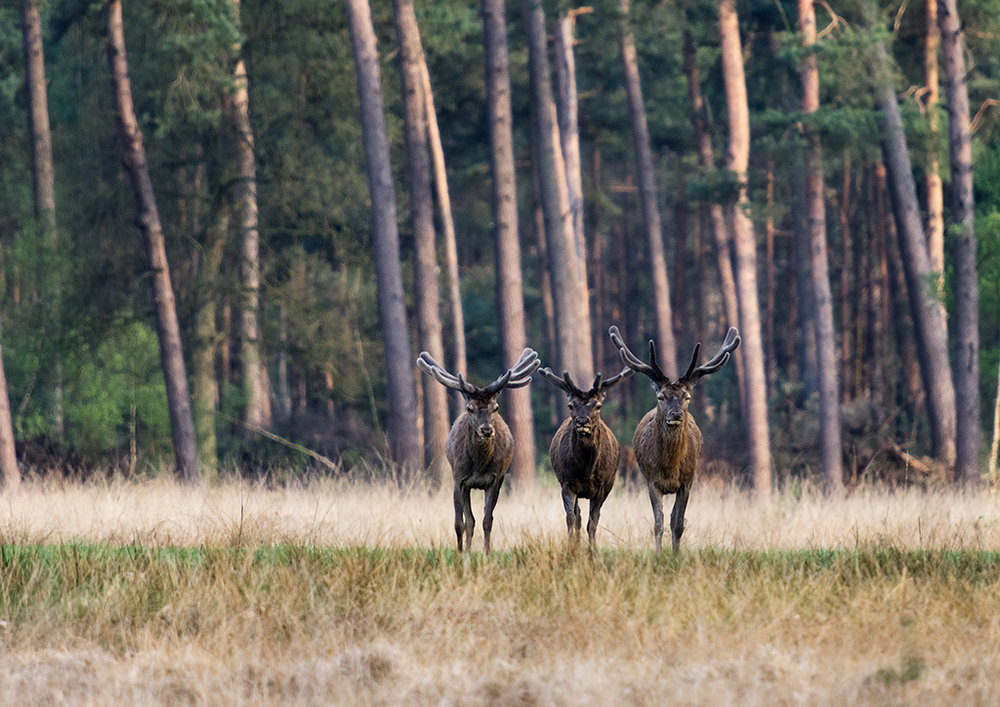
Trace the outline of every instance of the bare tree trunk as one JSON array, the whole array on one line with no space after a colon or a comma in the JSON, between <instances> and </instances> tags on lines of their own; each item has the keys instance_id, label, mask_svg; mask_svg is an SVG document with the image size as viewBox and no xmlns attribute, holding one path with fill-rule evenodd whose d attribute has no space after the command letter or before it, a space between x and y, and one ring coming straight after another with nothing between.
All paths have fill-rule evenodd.
<instances>
[{"instance_id":1,"label":"bare tree trunk","mask_svg":"<svg viewBox=\"0 0 1000 707\"><path fill-rule=\"evenodd\" d=\"M684 63L689 96L692 104L692 114L700 162L703 169L709 175L716 171L715 159L710 136L704 117L705 108L700 86L699 72L697 67L693 40L690 31L684 30ZM729 235L726 229L725 219L722 204L712 202L709 206L709 211L725 315L730 326L739 321L739 314ZM744 371L742 355L738 355L733 358L738 380L744 381ZM744 386L740 385L742 399Z\"/></svg>"},{"instance_id":2,"label":"bare tree trunk","mask_svg":"<svg viewBox=\"0 0 1000 707\"><path fill-rule=\"evenodd\" d=\"M575 241L576 256L580 264L581 291L588 293L587 256L584 229L584 213L578 119L578 108L574 45L575 15L592 11L591 8L579 8L561 14L557 20L554 43L559 91L559 133L564 160L569 210Z\"/></svg>"},{"instance_id":3,"label":"bare tree trunk","mask_svg":"<svg viewBox=\"0 0 1000 707\"><path fill-rule=\"evenodd\" d=\"M940 43L940 34L938 26L938 0L925 0L925 14L924 73L925 81L924 106L929 134L925 169L926 173L925 182L927 200L927 230L930 265L938 280L937 286L942 293L944 286L944 236L943 213L943 190L939 167L938 137L939 83L938 50Z\"/></svg>"},{"instance_id":4,"label":"bare tree trunk","mask_svg":"<svg viewBox=\"0 0 1000 707\"><path fill-rule=\"evenodd\" d=\"M152 284L157 326L177 468L175 472L179 480L192 484L199 483L199 467L196 437L193 424L183 351L162 228L147 164L142 135L135 116L125 48L121 0L111 0L108 4L108 30L107 47L114 97L126 168L129 174L136 200L138 212L137 222L143 234L152 273Z\"/></svg>"},{"instance_id":5,"label":"bare tree trunk","mask_svg":"<svg viewBox=\"0 0 1000 707\"><path fill-rule=\"evenodd\" d=\"M1000 480L998 477L998 455L1000 455L1000 371L998 371L998 376L997 389L994 408L993 423L993 431L992 440L988 463L988 471L987 476L990 487L996 489Z\"/></svg>"},{"instance_id":6,"label":"bare tree trunk","mask_svg":"<svg viewBox=\"0 0 1000 707\"><path fill-rule=\"evenodd\" d=\"M955 0L942 0L940 19L942 50L946 79L946 101L949 118L949 149L951 170L952 213L955 223L953 231L956 357L955 362L956 404L956 483L973 489L979 485L980 410L979 377L979 299L975 223L970 117L961 26Z\"/></svg>"},{"instance_id":7,"label":"bare tree trunk","mask_svg":"<svg viewBox=\"0 0 1000 707\"><path fill-rule=\"evenodd\" d=\"M467 371L466 341L464 329L464 319L460 285L456 235L448 186L444 153L437 121L430 79L426 61L422 61L421 66L423 91L426 109L429 141L434 172L434 181L441 224L447 273L447 286L450 306L453 347L454 370ZM456 401L455 417L464 412L464 405L460 396L454 396Z\"/></svg>"},{"instance_id":8,"label":"bare tree trunk","mask_svg":"<svg viewBox=\"0 0 1000 707\"><path fill-rule=\"evenodd\" d=\"M816 345L818 354L820 399L820 429L823 463L824 487L827 493L840 494L843 490L843 480L840 420L834 318L829 274L824 189L823 153L819 136L814 128L807 123L806 132L807 144L805 156L807 214L811 258L811 277L813 286L816 328ZM819 80L817 58L813 49L816 43L816 21L813 0L799 0L799 27L802 37L802 45L808 52L803 58L800 73L803 90L803 112L807 117L819 109ZM849 237L846 231L843 235L846 243Z\"/></svg>"},{"instance_id":9,"label":"bare tree trunk","mask_svg":"<svg viewBox=\"0 0 1000 707\"><path fill-rule=\"evenodd\" d=\"M504 366L509 367L515 363L526 345L520 244L518 234L516 178L513 147L511 97L505 5L504 0L483 0L482 9L484 28L488 120L490 129L492 192L492 207L496 248L496 292ZM535 466L534 425L528 388L504 390L507 420L514 438L514 457L511 468L512 480L516 489L529 490L534 482Z\"/></svg>"},{"instance_id":10,"label":"bare tree trunk","mask_svg":"<svg viewBox=\"0 0 1000 707\"><path fill-rule=\"evenodd\" d=\"M427 122L427 106L422 78L426 71L413 0L393 0L396 33L400 49L399 67L402 86L411 216L415 246L415 293L419 346L439 361L444 360L444 348L439 310L438 266L433 217L433 198ZM423 387L425 458L432 481L443 484L449 476L445 449L449 428L447 389L439 384Z\"/></svg>"},{"instance_id":11,"label":"bare tree trunk","mask_svg":"<svg viewBox=\"0 0 1000 707\"><path fill-rule=\"evenodd\" d=\"M54 164L47 95L47 85L39 8L37 0L22 0L22 26L28 105L28 125L31 142L34 216L43 231L45 239L55 253L59 244L56 210ZM58 438L62 440L64 435L63 393L62 366L57 363L53 382L53 411L54 424ZM49 304L59 305L58 287L59 283L55 281L55 292L47 293L46 298ZM59 313L46 306L50 320L54 323Z\"/></svg>"},{"instance_id":12,"label":"bare tree trunk","mask_svg":"<svg viewBox=\"0 0 1000 707\"><path fill-rule=\"evenodd\" d=\"M12 417L5 371L2 354L2 347L0 347L0 481L4 490L9 492L17 489L21 482L21 475L16 456Z\"/></svg>"},{"instance_id":13,"label":"bare tree trunk","mask_svg":"<svg viewBox=\"0 0 1000 707\"><path fill-rule=\"evenodd\" d=\"M643 218L646 228L654 296L659 362L665 374L671 378L677 378L677 347L672 325L670 294L653 160L633 34L629 26L629 0L618 0L623 15L620 46L625 74L625 79Z\"/></svg>"},{"instance_id":14,"label":"bare tree trunk","mask_svg":"<svg viewBox=\"0 0 1000 707\"><path fill-rule=\"evenodd\" d=\"M956 426L955 393L948 357L946 329L940 304L931 285L931 272L907 146L895 92L886 75L887 56L884 45L880 42L875 45L875 73L880 78L876 90L875 105L882 115L883 125L882 150L886 167L906 283L915 326L922 377L926 392L934 456L949 466L955 463Z\"/></svg>"},{"instance_id":15,"label":"bare tree trunk","mask_svg":"<svg viewBox=\"0 0 1000 707\"><path fill-rule=\"evenodd\" d=\"M550 68L547 51L545 19L540 0L522 0L522 11L528 42L535 125L541 202L545 218L547 243L552 271L552 283L562 368L579 380L593 375L590 328L590 309L588 293L581 288L584 278L571 221L562 150L551 84Z\"/></svg>"},{"instance_id":16,"label":"bare tree trunk","mask_svg":"<svg viewBox=\"0 0 1000 707\"><path fill-rule=\"evenodd\" d=\"M396 207L382 94L379 59L368 0L347 0L348 15L360 100L362 129L372 211L373 243L380 327L383 333L389 405L389 430L392 455L405 477L413 474L421 467L422 447L416 422L417 404L414 377L414 358L410 344L403 289Z\"/></svg>"},{"instance_id":17,"label":"bare tree trunk","mask_svg":"<svg viewBox=\"0 0 1000 707\"><path fill-rule=\"evenodd\" d=\"M757 285L756 245L753 225L747 213L748 201L746 184L750 142L749 115L738 21L733 0L718 0L723 70L730 135L727 167L734 172L740 186L739 199L730 209L734 232L740 329L745 370L745 391L747 436L750 444L751 473L755 493L763 497L770 496L772 488L772 474L759 300Z\"/></svg>"},{"instance_id":18,"label":"bare tree trunk","mask_svg":"<svg viewBox=\"0 0 1000 707\"><path fill-rule=\"evenodd\" d=\"M244 60L239 57L234 72L234 88L227 112L236 133L235 160L237 178L234 196L237 208L241 255L240 273L241 287L241 362L245 397L245 421L250 428L269 428L272 424L269 379L261 351L259 316L259 298L260 284L258 211L254 139L249 114L248 77ZM233 0L235 16L239 18L241 0Z\"/></svg>"}]
</instances>

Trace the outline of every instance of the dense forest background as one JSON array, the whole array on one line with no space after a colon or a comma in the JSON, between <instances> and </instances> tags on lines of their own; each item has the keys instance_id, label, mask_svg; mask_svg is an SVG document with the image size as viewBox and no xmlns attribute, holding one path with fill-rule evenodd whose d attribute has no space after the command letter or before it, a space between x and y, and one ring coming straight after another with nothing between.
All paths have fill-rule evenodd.
<instances>
[{"instance_id":1,"label":"dense forest background","mask_svg":"<svg viewBox=\"0 0 1000 707\"><path fill-rule=\"evenodd\" d=\"M401 411L427 430L420 402L403 410L388 386L384 327L380 325L370 197L351 32L344 3L325 0L152 0L122 4L132 90L162 222L197 424L202 475L233 468L248 474L296 475L382 468L394 457L390 416ZM754 228L767 412L774 484L822 480L821 423L806 212L807 147L817 134L821 149L844 483L873 479L926 483L951 479L953 461L934 447L895 218L888 193L879 88L887 75L897 101L925 222L930 155L938 155L944 187L944 284L939 290L955 356L953 224L947 110L928 99L925 3L817 5L819 110L803 111L800 3L777 0L737 1L751 136L744 203ZM33 168L20 2L0 2L0 336L19 461L24 471L153 473L174 460L147 258L125 169L107 60L105 3L77 0L39 1L54 166L56 235L39 218L33 195ZM577 382L622 368L606 330L617 323L638 353L650 337L663 345L636 161L622 47L623 27L630 31L637 54L669 284L670 318L677 366L685 366L697 341L712 355L731 322L722 293L711 206L737 204L742 185L725 164L730 135L717 6L707 2L634 0L626 20L618 0L596 0L583 9L561 2L543 2L549 51L558 18L572 16L592 366ZM506 370L498 295L482 8L453 0L419 0L414 5L446 161L456 240L468 377L483 384ZM961 3L973 151L981 406L977 434L992 430L1000 347L1000 2L972 0ZM551 258L546 248L539 152L532 130L539 108L530 80L526 1L505 6L526 341L552 369L563 369L554 323ZM238 226L241 177L233 157L241 138L231 121L237 63L245 61L259 222L259 341L270 410L263 423L248 416L247 351L240 322L246 285ZM377 34L412 365L421 346L414 309L416 243L411 212L399 46L392 2L375 0L369 5ZM732 364L699 387L692 406L707 437L703 473L728 483L753 484L738 366ZM624 443L654 400L645 378L637 375L610 395L604 416ZM538 379L529 389L539 471L565 405L562 394ZM440 241L440 315L450 322L443 245ZM716 168L701 160L697 117L710 141ZM871 56L879 43L888 49L887 74L872 69ZM445 325L443 363L451 369L454 332ZM704 105L695 111L689 82L693 65ZM412 367L412 385L420 392L435 384ZM979 470L987 472L988 443L979 451Z\"/></svg>"}]
</instances>

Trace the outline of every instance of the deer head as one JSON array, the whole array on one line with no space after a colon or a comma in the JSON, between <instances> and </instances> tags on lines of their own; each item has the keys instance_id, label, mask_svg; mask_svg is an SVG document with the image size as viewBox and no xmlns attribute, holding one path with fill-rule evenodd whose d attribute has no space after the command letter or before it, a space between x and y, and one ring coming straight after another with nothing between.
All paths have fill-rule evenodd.
<instances>
[{"instance_id":1,"label":"deer head","mask_svg":"<svg viewBox=\"0 0 1000 707\"><path fill-rule=\"evenodd\" d=\"M455 375L448 372L425 351L421 352L417 360L418 367L425 373L432 376L443 385L462 394L466 402L466 411L476 435L482 438L492 438L494 431L493 416L498 413L499 406L496 400L505 388L515 389L527 385L531 379L531 375L540 364L537 352L529 348L525 348L514 366L505 373L484 387L478 387L465 380L462 374Z\"/></svg>"},{"instance_id":2,"label":"deer head","mask_svg":"<svg viewBox=\"0 0 1000 707\"><path fill-rule=\"evenodd\" d=\"M591 389L586 391L577 387L567 371L561 378L557 376L548 368L538 369L539 374L566 394L569 412L577 433L583 436L589 436L600 422L600 411L608 390L634 374L634 370L626 366L620 373L606 380L602 380L602 374L598 373L595 377Z\"/></svg>"},{"instance_id":3,"label":"deer head","mask_svg":"<svg viewBox=\"0 0 1000 707\"><path fill-rule=\"evenodd\" d=\"M696 344L689 366L685 374L675 381L671 381L663 372L657 363L656 348L653 340L649 340L649 364L645 363L634 354L625 344L617 327L612 325L609 330L610 338L617 348L623 362L630 368L649 377L657 399L657 406L664 423L668 425L680 425L684 421L694 386L701 377L714 373L723 367L729 359L732 353L739 345L741 340L736 327L730 327L720 349L712 359L698 366L701 343Z\"/></svg>"}]
</instances>

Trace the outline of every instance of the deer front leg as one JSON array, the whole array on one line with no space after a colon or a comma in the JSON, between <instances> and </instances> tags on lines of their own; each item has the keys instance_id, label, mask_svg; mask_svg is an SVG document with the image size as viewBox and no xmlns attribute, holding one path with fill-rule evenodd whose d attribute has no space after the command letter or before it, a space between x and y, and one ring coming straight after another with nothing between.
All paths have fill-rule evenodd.
<instances>
[{"instance_id":1,"label":"deer front leg","mask_svg":"<svg viewBox=\"0 0 1000 707\"><path fill-rule=\"evenodd\" d=\"M484 552L488 554L491 547L490 542L493 523L493 515L494 509L498 500L504 477L501 476L495 484L486 490L483 522L484 544Z\"/></svg>"},{"instance_id":2,"label":"deer front leg","mask_svg":"<svg viewBox=\"0 0 1000 707\"><path fill-rule=\"evenodd\" d=\"M581 519L578 499L576 495L564 487L562 490L562 497L566 518L566 522L569 539L572 544L578 543L579 532L581 525Z\"/></svg>"},{"instance_id":3,"label":"deer front leg","mask_svg":"<svg viewBox=\"0 0 1000 707\"><path fill-rule=\"evenodd\" d=\"M602 506L605 498L595 498L590 500L589 511L589 517L587 529L588 534L589 546L591 550L596 549L596 533L598 526Z\"/></svg>"},{"instance_id":4,"label":"deer front leg","mask_svg":"<svg viewBox=\"0 0 1000 707\"><path fill-rule=\"evenodd\" d=\"M652 483L648 483L648 491L654 518L654 535L656 554L661 552L664 518L663 511L663 498L661 493L656 489Z\"/></svg>"},{"instance_id":5,"label":"deer front leg","mask_svg":"<svg viewBox=\"0 0 1000 707\"><path fill-rule=\"evenodd\" d=\"M468 496L468 492L463 490L460 484L456 482L453 492L453 499L455 514L455 528L457 539L458 552L463 552L463 538L465 531L465 527L464 514L465 504L463 496Z\"/></svg>"},{"instance_id":6,"label":"deer front leg","mask_svg":"<svg viewBox=\"0 0 1000 707\"><path fill-rule=\"evenodd\" d=\"M681 537L684 531L684 515L689 496L690 490L689 486L682 485L676 493L675 502L672 510L671 517L672 548L674 553L677 553Z\"/></svg>"}]
</instances>

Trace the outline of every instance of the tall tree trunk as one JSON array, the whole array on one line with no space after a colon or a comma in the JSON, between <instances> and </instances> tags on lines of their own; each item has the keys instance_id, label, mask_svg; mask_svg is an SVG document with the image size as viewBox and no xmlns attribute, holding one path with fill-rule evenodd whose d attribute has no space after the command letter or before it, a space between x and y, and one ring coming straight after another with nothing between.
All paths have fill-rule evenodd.
<instances>
[{"instance_id":1,"label":"tall tree trunk","mask_svg":"<svg viewBox=\"0 0 1000 707\"><path fill-rule=\"evenodd\" d=\"M629 0L619 0L622 17L620 47L625 74L625 81L641 203L648 245L657 329L658 360L665 374L672 379L677 377L677 347L672 325L669 284L668 280L659 205L655 180L655 173L633 34L629 25Z\"/></svg>"},{"instance_id":2,"label":"tall tree trunk","mask_svg":"<svg viewBox=\"0 0 1000 707\"><path fill-rule=\"evenodd\" d=\"M925 80L924 106L929 134L925 170L926 174L925 178L927 217L927 234L931 269L936 275L938 288L942 293L944 288L944 236L943 213L943 190L939 167L938 135L939 85L938 50L940 43L940 34L938 26L938 0L925 0L924 76Z\"/></svg>"},{"instance_id":3,"label":"tall tree trunk","mask_svg":"<svg viewBox=\"0 0 1000 707\"><path fill-rule=\"evenodd\" d=\"M815 127L806 123L807 143L805 157L807 216L811 257L810 265L814 297L816 343L819 367L820 409L820 429L823 463L824 488L827 492L838 494L843 491L841 436L834 319L829 273L825 209L823 157L821 142ZM799 27L802 37L802 45L807 52L803 57L800 74L803 91L803 113L808 117L819 109L819 78L816 52L812 51L816 43L816 21L813 0L799 0ZM849 235L845 232L842 237L847 240Z\"/></svg>"},{"instance_id":4,"label":"tall tree trunk","mask_svg":"<svg viewBox=\"0 0 1000 707\"><path fill-rule=\"evenodd\" d=\"M56 207L53 150L47 96L47 87L40 15L37 0L22 0L22 29L28 103L28 125L31 144L32 163L34 216L43 232L44 238L53 253L58 253L59 244ZM54 424L58 438L62 440L64 436L63 385L61 364L57 363L53 382L53 411ZM58 326L58 309L53 310L51 306L59 307L59 282L54 282L55 288L45 294L47 318L53 326ZM53 279L57 279L56 274L49 274Z\"/></svg>"},{"instance_id":5,"label":"tall tree trunk","mask_svg":"<svg viewBox=\"0 0 1000 707\"><path fill-rule=\"evenodd\" d=\"M400 466L404 476L410 476L420 468L422 446L416 422L417 405L412 352L409 338L403 290L395 196L393 183L381 85L381 76L375 35L368 0L348 0L347 9L360 100L362 129L372 211L372 232L379 318L383 339L388 387L390 444L393 459Z\"/></svg>"},{"instance_id":6,"label":"tall tree trunk","mask_svg":"<svg viewBox=\"0 0 1000 707\"><path fill-rule=\"evenodd\" d=\"M108 25L107 47L113 91L126 168L129 174L138 210L137 222L143 234L152 273L152 285L161 360L165 382L178 480L195 485L199 482L199 467L197 446L190 404L183 351L162 228L147 164L142 135L135 116L124 39L121 0L110 0L107 7Z\"/></svg>"},{"instance_id":7,"label":"tall tree trunk","mask_svg":"<svg viewBox=\"0 0 1000 707\"><path fill-rule=\"evenodd\" d=\"M902 261L916 333L922 378L926 394L934 456L949 466L955 463L956 426L955 393L948 357L947 341L940 303L931 284L932 276L907 145L895 92L887 75L887 57L884 45L880 41L874 46L875 74L877 78L875 105L882 115L883 126L882 147Z\"/></svg>"},{"instance_id":8,"label":"tall tree trunk","mask_svg":"<svg viewBox=\"0 0 1000 707\"><path fill-rule=\"evenodd\" d=\"M0 482L4 491L12 491L17 489L21 482L21 476L16 456L12 417L4 364L3 365L2 347L0 347Z\"/></svg>"},{"instance_id":9,"label":"tall tree trunk","mask_svg":"<svg viewBox=\"0 0 1000 707\"><path fill-rule=\"evenodd\" d=\"M580 287L583 293L588 293L587 258L584 230L584 216L581 157L580 158L577 90L574 45L575 16L584 12L590 12L591 8L580 8L559 14L556 24L554 45L559 91L559 103L558 120L560 143L563 156L571 223L575 239L576 256L579 263Z\"/></svg>"},{"instance_id":10,"label":"tall tree trunk","mask_svg":"<svg viewBox=\"0 0 1000 707\"><path fill-rule=\"evenodd\" d=\"M421 65L423 92L434 175L434 181L441 225L447 273L447 286L450 305L451 324L453 343L453 370L467 371L467 359L463 308L461 294L456 236L452 210L443 148L437 121L429 72L424 60ZM455 412L456 416L464 412L464 404L460 396L453 396L456 401Z\"/></svg>"},{"instance_id":11,"label":"tall tree trunk","mask_svg":"<svg viewBox=\"0 0 1000 707\"><path fill-rule=\"evenodd\" d=\"M684 30L684 64L689 96L692 106L692 116L700 163L705 173L710 175L716 172L715 158L710 135L705 122L705 108L700 86L700 79L697 65L693 40L689 29ZM709 212L723 304L728 325L739 322L739 314L730 242L726 227L724 211L720 203L714 202L709 205ZM744 381L744 371L742 355L738 355L733 358L733 363L736 368L738 380ZM740 385L741 399L744 386Z\"/></svg>"},{"instance_id":12,"label":"tall tree trunk","mask_svg":"<svg viewBox=\"0 0 1000 707\"><path fill-rule=\"evenodd\" d=\"M241 295L240 303L241 319L241 362L245 400L244 419L250 428L266 428L272 425L272 413L269 394L270 384L261 351L259 316L259 298L260 282L257 186L253 134L249 114L248 76L243 58L238 57L234 73L233 95L227 103L228 117L236 132L234 156L236 175L234 198L237 208L241 258L240 267ZM239 18L241 0L233 0L235 16ZM237 53L242 52L242 46L236 46Z\"/></svg>"},{"instance_id":13,"label":"tall tree trunk","mask_svg":"<svg viewBox=\"0 0 1000 707\"><path fill-rule=\"evenodd\" d=\"M582 287L583 273L571 221L562 150L551 84L550 66L547 51L545 19L540 0L522 0L522 10L528 43L534 114L535 153L538 161L540 194L545 220L559 343L559 357L563 369L579 380L594 374L591 348L589 295Z\"/></svg>"},{"instance_id":14,"label":"tall tree trunk","mask_svg":"<svg viewBox=\"0 0 1000 707\"><path fill-rule=\"evenodd\" d=\"M230 209L226 203L216 205L210 217L212 221L206 229L198 263L196 307L194 318L194 343L192 357L192 389L196 434L199 444L201 469L210 475L216 473L218 462L216 427L216 416L220 397L216 366L216 357L220 336L217 328L218 296L221 289L220 277L230 221Z\"/></svg>"},{"instance_id":15,"label":"tall tree trunk","mask_svg":"<svg viewBox=\"0 0 1000 707\"><path fill-rule=\"evenodd\" d=\"M951 171L952 214L955 222L953 233L956 353L955 362L956 407L956 483L975 488L979 482L980 410L979 377L979 298L977 265L977 246L974 224L974 200L970 118L961 27L955 0L942 0L940 22L946 81L946 101L949 118L949 148Z\"/></svg>"},{"instance_id":16,"label":"tall tree trunk","mask_svg":"<svg viewBox=\"0 0 1000 707\"><path fill-rule=\"evenodd\" d=\"M733 0L718 0L723 71L730 136L727 165L737 178L739 186L739 199L730 208L734 234L740 329L745 370L745 392L747 436L750 444L751 473L755 493L764 497L770 496L772 488L772 474L759 300L757 286L756 241L753 226L748 214L747 177L750 143L749 114L738 21Z\"/></svg>"},{"instance_id":17,"label":"tall tree trunk","mask_svg":"<svg viewBox=\"0 0 1000 707\"><path fill-rule=\"evenodd\" d=\"M404 108L405 138L407 155L411 218L413 229L415 256L414 284L419 347L427 351L438 361L444 360L444 347L439 309L438 266L433 215L433 196L427 122L427 102L424 95L425 62L412 0L393 0L396 33L400 49L400 69ZM433 483L443 483L447 480L448 468L445 449L449 428L447 389L440 385L429 385L423 387L425 456Z\"/></svg>"},{"instance_id":18,"label":"tall tree trunk","mask_svg":"<svg viewBox=\"0 0 1000 707\"><path fill-rule=\"evenodd\" d=\"M504 367L513 365L526 345L520 244L518 233L516 180L513 145L511 98L505 4L504 0L482 0L485 51L488 123L490 132L492 208L496 249L496 291ZM534 483L535 463L534 426L529 389L504 390L505 416L514 438L514 459L511 466L512 481L518 490L528 490Z\"/></svg>"}]
</instances>

